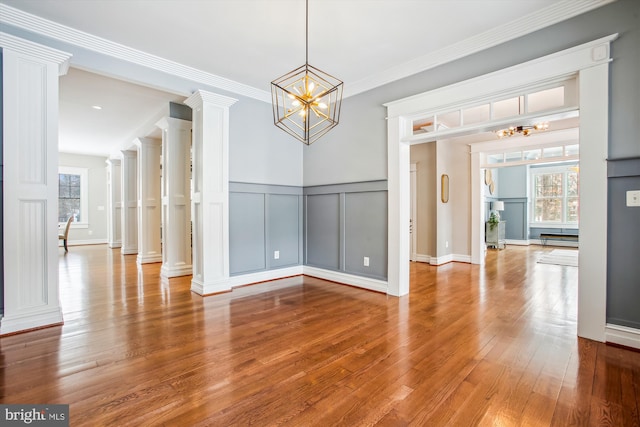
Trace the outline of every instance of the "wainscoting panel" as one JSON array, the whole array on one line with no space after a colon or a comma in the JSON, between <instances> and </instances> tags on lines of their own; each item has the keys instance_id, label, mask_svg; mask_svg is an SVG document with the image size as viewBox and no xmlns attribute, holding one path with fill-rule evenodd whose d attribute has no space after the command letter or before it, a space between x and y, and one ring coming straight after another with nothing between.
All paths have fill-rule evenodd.
<instances>
[{"instance_id":1,"label":"wainscoting panel","mask_svg":"<svg viewBox=\"0 0 640 427\"><path fill-rule=\"evenodd\" d=\"M501 199L504 203L504 211L500 212L501 219L506 222L505 237L509 240L527 240L529 232L528 230L527 207L527 198L503 198Z\"/></svg>"},{"instance_id":2,"label":"wainscoting panel","mask_svg":"<svg viewBox=\"0 0 640 427\"><path fill-rule=\"evenodd\" d=\"M623 326L635 329L636 348L639 340L637 333L640 329L640 312L638 304L640 300L640 264L637 257L640 252L640 207L634 206L627 206L627 192L640 190L640 157L608 160L608 224L601 225L608 228L608 236L609 248L607 260L607 306L606 313L607 323Z\"/></svg>"},{"instance_id":3,"label":"wainscoting panel","mask_svg":"<svg viewBox=\"0 0 640 427\"><path fill-rule=\"evenodd\" d=\"M250 193L229 193L230 223L229 227L230 275L266 269L265 256L266 247L265 228L265 195Z\"/></svg>"},{"instance_id":4,"label":"wainscoting panel","mask_svg":"<svg viewBox=\"0 0 640 427\"><path fill-rule=\"evenodd\" d=\"M386 281L388 261L387 244L387 214L388 210L387 181L372 181L368 182L309 187L304 189L305 199L305 265L360 276ZM365 257L368 258L368 266L365 266Z\"/></svg>"},{"instance_id":5,"label":"wainscoting panel","mask_svg":"<svg viewBox=\"0 0 640 427\"><path fill-rule=\"evenodd\" d=\"M303 237L302 224L302 187L229 182L229 202L230 224L229 236L230 262L230 276L244 275L248 280L251 274L301 265ZM268 277L263 275L257 276L250 277Z\"/></svg>"},{"instance_id":6,"label":"wainscoting panel","mask_svg":"<svg viewBox=\"0 0 640 427\"><path fill-rule=\"evenodd\" d=\"M297 195L269 194L266 197L267 204L266 208L267 216L267 256L269 268L279 268L301 264L300 252L301 244L301 208L300 210L301 197ZM276 250L278 254L277 260L275 254Z\"/></svg>"},{"instance_id":7,"label":"wainscoting panel","mask_svg":"<svg viewBox=\"0 0 640 427\"><path fill-rule=\"evenodd\" d=\"M306 261L304 264L333 270L339 270L341 253L340 248L340 231L340 194L319 194L306 196L305 213L306 233L305 237L306 247Z\"/></svg>"},{"instance_id":8,"label":"wainscoting panel","mask_svg":"<svg viewBox=\"0 0 640 427\"><path fill-rule=\"evenodd\" d=\"M349 193L345 194L345 269L347 273L383 279L387 278L387 191L382 191L371 192ZM368 266L364 266L364 257L368 258Z\"/></svg>"}]
</instances>

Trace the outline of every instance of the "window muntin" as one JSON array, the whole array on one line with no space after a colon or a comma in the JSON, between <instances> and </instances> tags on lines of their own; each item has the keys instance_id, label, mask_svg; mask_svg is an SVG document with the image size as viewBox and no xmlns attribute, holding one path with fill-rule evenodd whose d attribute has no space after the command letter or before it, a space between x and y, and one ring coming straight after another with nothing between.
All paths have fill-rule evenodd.
<instances>
[{"instance_id":1,"label":"window muntin","mask_svg":"<svg viewBox=\"0 0 640 427\"><path fill-rule=\"evenodd\" d=\"M66 222L70 216L74 216L74 222L78 222L82 221L81 196L81 176L76 174L66 174L60 173L58 176L59 180L58 185L58 222Z\"/></svg>"},{"instance_id":2,"label":"window muntin","mask_svg":"<svg viewBox=\"0 0 640 427\"><path fill-rule=\"evenodd\" d=\"M70 216L74 216L73 228L86 228L89 222L88 201L88 168L61 166L58 169L58 220L59 224L65 224Z\"/></svg>"},{"instance_id":3,"label":"window muntin","mask_svg":"<svg viewBox=\"0 0 640 427\"><path fill-rule=\"evenodd\" d=\"M577 166L568 166L537 168L531 168L532 196L532 223L539 225L577 226L579 222L579 171Z\"/></svg>"}]
</instances>

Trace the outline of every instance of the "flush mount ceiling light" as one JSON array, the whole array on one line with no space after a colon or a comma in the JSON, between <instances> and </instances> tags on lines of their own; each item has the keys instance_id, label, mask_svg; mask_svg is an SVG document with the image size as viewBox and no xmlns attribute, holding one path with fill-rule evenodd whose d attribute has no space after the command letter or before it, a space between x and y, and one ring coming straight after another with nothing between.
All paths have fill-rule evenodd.
<instances>
[{"instance_id":1,"label":"flush mount ceiling light","mask_svg":"<svg viewBox=\"0 0 640 427\"><path fill-rule=\"evenodd\" d=\"M535 124L532 126L514 126L496 131L496 135L500 138L513 136L516 134L521 134L525 136L529 136L532 132L537 131L546 131L549 127L549 122L541 122Z\"/></svg>"},{"instance_id":2,"label":"flush mount ceiling light","mask_svg":"<svg viewBox=\"0 0 640 427\"><path fill-rule=\"evenodd\" d=\"M328 74L310 65L308 61L308 27L309 15L308 0L306 0L306 56L304 65L278 78L271 83L272 101L275 125L304 143L309 145L322 136L338 124L342 98L343 82Z\"/></svg>"}]
</instances>

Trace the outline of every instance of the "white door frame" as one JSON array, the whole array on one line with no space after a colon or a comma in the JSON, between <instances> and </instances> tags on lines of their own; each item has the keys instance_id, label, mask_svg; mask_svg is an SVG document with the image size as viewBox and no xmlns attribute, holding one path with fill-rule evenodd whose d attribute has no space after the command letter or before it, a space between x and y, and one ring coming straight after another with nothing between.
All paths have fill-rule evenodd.
<instances>
[{"instance_id":1,"label":"white door frame","mask_svg":"<svg viewBox=\"0 0 640 427\"><path fill-rule=\"evenodd\" d=\"M606 313L606 264L607 230L601 225L607 223L607 178L609 82L610 43L617 38L617 33L609 36L540 58L482 76L385 104L388 118L388 293L397 297L409 293L409 250L408 233L404 232L409 216L409 145L406 141L412 134L412 116L439 112L452 106L477 103L487 99L494 99L514 89L534 86L546 81L577 74L579 84L580 132L581 186L580 192L581 208L581 223L578 302L578 335L598 341L605 341ZM480 202L471 201L471 263L482 264L485 243L481 240L482 215ZM481 188L480 152L471 153L471 188Z\"/></svg>"}]
</instances>

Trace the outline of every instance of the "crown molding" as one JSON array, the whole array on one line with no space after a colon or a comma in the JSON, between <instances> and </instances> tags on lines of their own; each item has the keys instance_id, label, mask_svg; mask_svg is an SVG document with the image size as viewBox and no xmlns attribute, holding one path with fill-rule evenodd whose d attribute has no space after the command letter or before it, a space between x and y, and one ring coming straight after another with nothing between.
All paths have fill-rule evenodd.
<instances>
[{"instance_id":1,"label":"crown molding","mask_svg":"<svg viewBox=\"0 0 640 427\"><path fill-rule=\"evenodd\" d=\"M271 102L271 96L269 92L262 90L219 76L157 56L77 30L0 3L0 23L9 25L85 49L172 75L199 83L208 86L213 87L266 102Z\"/></svg>"},{"instance_id":2,"label":"crown molding","mask_svg":"<svg viewBox=\"0 0 640 427\"><path fill-rule=\"evenodd\" d=\"M461 41L444 47L439 50L403 63L384 71L352 83L345 87L345 97L352 96L392 82L439 66L517 38L613 2L617 0L562 0L532 14L526 15L497 27Z\"/></svg>"},{"instance_id":3,"label":"crown molding","mask_svg":"<svg viewBox=\"0 0 640 427\"><path fill-rule=\"evenodd\" d=\"M443 48L435 52L414 59L352 83L345 86L344 98L355 95L436 67L514 39L613 2L617 0L562 0L536 12ZM271 97L269 92L138 50L39 17L0 3L0 22L102 54L209 86L270 103Z\"/></svg>"},{"instance_id":4,"label":"crown molding","mask_svg":"<svg viewBox=\"0 0 640 427\"><path fill-rule=\"evenodd\" d=\"M19 38L3 32L0 32L0 47L8 49L35 57L40 58L58 65L58 71L59 75L64 75L67 73L69 66L69 60L72 54L51 48Z\"/></svg>"}]
</instances>

